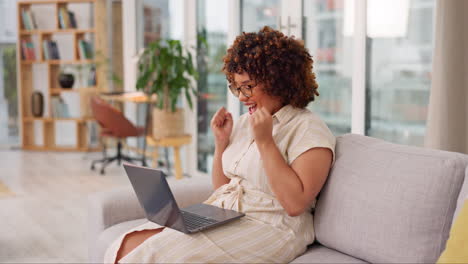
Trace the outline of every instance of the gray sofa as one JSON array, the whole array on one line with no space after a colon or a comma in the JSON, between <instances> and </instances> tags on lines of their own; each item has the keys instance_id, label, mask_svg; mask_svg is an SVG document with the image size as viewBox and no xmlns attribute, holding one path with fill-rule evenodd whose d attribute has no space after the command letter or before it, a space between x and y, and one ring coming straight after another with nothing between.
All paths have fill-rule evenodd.
<instances>
[{"instance_id":1,"label":"gray sofa","mask_svg":"<svg viewBox=\"0 0 468 264\"><path fill-rule=\"evenodd\" d=\"M292 263L435 263L444 249L453 219L468 193L468 177L465 172L468 162L468 155L392 144L378 139L351 134L337 137L336 161L325 185L318 198L314 215L314 228L316 235L316 241L304 254L295 259ZM94 194L89 198L89 260L94 263L101 262L105 250L111 241L132 227L144 222L144 215L131 188L127 188ZM171 187L181 208L202 201L207 198L212 191L209 179L203 180L186 179L171 183Z\"/></svg>"}]
</instances>

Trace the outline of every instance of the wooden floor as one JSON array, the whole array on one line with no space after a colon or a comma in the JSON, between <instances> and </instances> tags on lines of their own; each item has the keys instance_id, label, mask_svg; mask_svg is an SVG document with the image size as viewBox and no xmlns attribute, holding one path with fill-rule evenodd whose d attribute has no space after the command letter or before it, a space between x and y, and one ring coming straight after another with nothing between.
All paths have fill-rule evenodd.
<instances>
[{"instance_id":1,"label":"wooden floor","mask_svg":"<svg viewBox=\"0 0 468 264\"><path fill-rule=\"evenodd\" d=\"M0 263L24 263L28 262L41 263L80 263L87 262L86 222L87 218L87 194L130 184L123 169L116 164L109 165L104 176L90 170L90 160L100 158L100 153L56 153L0 150L0 180L13 194L0 197Z\"/></svg>"}]
</instances>

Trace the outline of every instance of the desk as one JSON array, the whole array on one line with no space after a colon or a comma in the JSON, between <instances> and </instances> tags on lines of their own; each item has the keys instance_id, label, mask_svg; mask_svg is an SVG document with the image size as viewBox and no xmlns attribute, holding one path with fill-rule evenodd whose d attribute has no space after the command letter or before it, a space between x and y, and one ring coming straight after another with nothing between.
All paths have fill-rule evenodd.
<instances>
[{"instance_id":1,"label":"desk","mask_svg":"<svg viewBox=\"0 0 468 264\"><path fill-rule=\"evenodd\" d=\"M176 179L182 179L182 171L180 155L180 147L187 144L191 144L191 135L184 135L176 137L171 137L156 139L151 136L147 136L146 140L148 145L155 147L174 147L174 159L175 175ZM158 152L153 150L152 156L153 162L153 166L157 168Z\"/></svg>"},{"instance_id":2,"label":"desk","mask_svg":"<svg viewBox=\"0 0 468 264\"><path fill-rule=\"evenodd\" d=\"M142 92L118 92L114 93L104 93L99 95L102 99L110 101L124 102L145 103L156 102L156 98L157 99L155 94L150 97L144 93Z\"/></svg>"}]
</instances>

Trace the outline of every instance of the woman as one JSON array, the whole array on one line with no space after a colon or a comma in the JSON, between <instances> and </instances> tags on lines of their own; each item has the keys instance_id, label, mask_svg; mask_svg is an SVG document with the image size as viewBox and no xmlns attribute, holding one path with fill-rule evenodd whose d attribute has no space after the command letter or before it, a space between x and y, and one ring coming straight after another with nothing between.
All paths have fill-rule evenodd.
<instances>
[{"instance_id":1,"label":"woman","mask_svg":"<svg viewBox=\"0 0 468 264\"><path fill-rule=\"evenodd\" d=\"M215 149L212 174L213 185L216 190L205 203L246 213L245 217L219 227L189 235L149 222L125 234L110 247L106 254L106 262L232 262L240 263L251 262L289 262L305 251L308 244L313 242L314 234L311 210L316 198L326 179L334 158L335 139L325 124L315 114L304 108L318 95L315 76L312 72L312 60L302 43L268 27L264 28L257 33L245 33L237 37L224 58L223 70L230 85L230 90L248 109L248 113L242 115L234 126L232 115L221 107L212 118L211 127L215 137Z\"/></svg>"}]
</instances>

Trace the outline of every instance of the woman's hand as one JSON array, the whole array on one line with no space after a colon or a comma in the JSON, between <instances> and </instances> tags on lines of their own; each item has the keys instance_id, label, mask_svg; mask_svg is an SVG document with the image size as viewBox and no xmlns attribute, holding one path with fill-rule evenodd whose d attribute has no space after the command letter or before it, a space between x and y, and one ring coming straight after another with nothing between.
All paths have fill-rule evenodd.
<instances>
[{"instance_id":1,"label":"woman's hand","mask_svg":"<svg viewBox=\"0 0 468 264\"><path fill-rule=\"evenodd\" d=\"M222 106L214 115L211 121L210 125L215 137L215 147L219 150L223 151L228 146L231 133L232 133L233 123L232 115Z\"/></svg>"},{"instance_id":2,"label":"woman's hand","mask_svg":"<svg viewBox=\"0 0 468 264\"><path fill-rule=\"evenodd\" d=\"M271 114L263 107L256 111L250 116L249 121L257 146L262 144L269 143L273 141L272 131L273 123L273 119Z\"/></svg>"}]
</instances>

